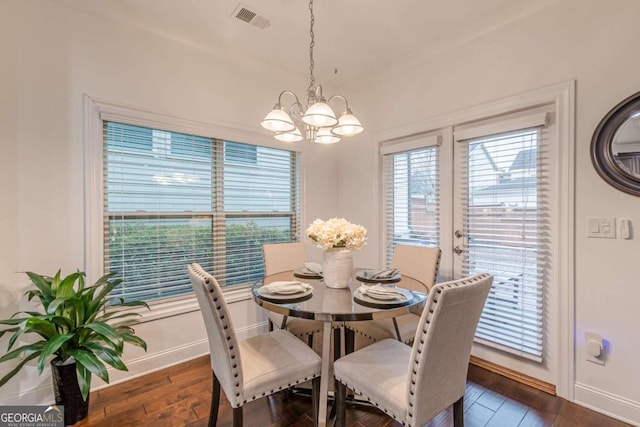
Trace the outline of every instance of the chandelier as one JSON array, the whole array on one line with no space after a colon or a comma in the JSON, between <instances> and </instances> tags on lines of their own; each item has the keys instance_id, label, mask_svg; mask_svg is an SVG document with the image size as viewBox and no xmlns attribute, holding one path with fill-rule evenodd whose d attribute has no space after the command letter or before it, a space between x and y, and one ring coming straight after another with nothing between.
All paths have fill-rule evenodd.
<instances>
[{"instance_id":1,"label":"chandelier","mask_svg":"<svg viewBox=\"0 0 640 427\"><path fill-rule=\"evenodd\" d=\"M313 0L309 0L310 18L310 44L309 48L310 66L310 81L307 91L307 101L306 110L301 104L297 95L289 90L282 91L278 97L278 101L273 108L260 123L262 127L275 133L275 139L286 142L297 142L304 139L323 144L331 144L340 141L341 137L347 137L361 133L364 129L360 122L353 114L345 97L341 95L333 95L327 100L323 95L322 86L315 83L313 49L315 44L313 27L315 22L313 10ZM335 112L329 105L333 100L340 100L344 102L344 110L338 119ZM282 99L287 95L293 98L290 107L286 109ZM304 132L304 138L302 133L301 128Z\"/></svg>"}]
</instances>

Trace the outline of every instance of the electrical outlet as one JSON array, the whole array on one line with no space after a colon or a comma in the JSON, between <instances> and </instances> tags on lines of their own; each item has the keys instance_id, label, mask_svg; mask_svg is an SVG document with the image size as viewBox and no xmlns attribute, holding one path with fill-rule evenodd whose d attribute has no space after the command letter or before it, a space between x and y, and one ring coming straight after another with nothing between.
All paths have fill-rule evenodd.
<instances>
[{"instance_id":1,"label":"electrical outlet","mask_svg":"<svg viewBox=\"0 0 640 427\"><path fill-rule=\"evenodd\" d=\"M605 365L605 349L603 345L603 340L601 335L594 333L587 332L585 335L586 359L588 361L602 365Z\"/></svg>"}]
</instances>

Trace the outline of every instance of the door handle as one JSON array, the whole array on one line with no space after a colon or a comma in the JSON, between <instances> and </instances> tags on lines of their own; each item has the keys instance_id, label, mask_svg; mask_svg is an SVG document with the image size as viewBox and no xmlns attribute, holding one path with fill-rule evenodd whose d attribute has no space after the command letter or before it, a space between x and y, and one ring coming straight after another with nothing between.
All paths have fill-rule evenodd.
<instances>
[{"instance_id":1,"label":"door handle","mask_svg":"<svg viewBox=\"0 0 640 427\"><path fill-rule=\"evenodd\" d=\"M453 250L453 252L457 255L461 255L463 253L463 249L459 246L456 246Z\"/></svg>"}]
</instances>

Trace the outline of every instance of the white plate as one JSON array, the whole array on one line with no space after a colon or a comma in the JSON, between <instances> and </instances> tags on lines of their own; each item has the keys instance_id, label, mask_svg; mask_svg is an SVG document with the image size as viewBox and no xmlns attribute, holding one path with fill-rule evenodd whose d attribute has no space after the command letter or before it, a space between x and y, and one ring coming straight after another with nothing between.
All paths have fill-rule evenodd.
<instances>
[{"instance_id":1,"label":"white plate","mask_svg":"<svg viewBox=\"0 0 640 427\"><path fill-rule=\"evenodd\" d=\"M286 294L278 293L272 293L268 291L263 291L261 287L258 291L259 295L269 300L295 300L306 297L312 294L313 289L312 288L302 292Z\"/></svg>"},{"instance_id":2,"label":"white plate","mask_svg":"<svg viewBox=\"0 0 640 427\"><path fill-rule=\"evenodd\" d=\"M357 289L353 292L353 296L356 302L361 304L368 305L372 307L384 308L389 306L392 307L399 307L407 303L414 296L408 289L396 289L403 295L381 295L374 297L367 293L362 293L361 289Z\"/></svg>"},{"instance_id":3,"label":"white plate","mask_svg":"<svg viewBox=\"0 0 640 427\"><path fill-rule=\"evenodd\" d=\"M394 293L387 293L389 294L382 293L370 292L366 292L363 294L371 298L381 300L392 300L396 299L401 300L407 300L406 296Z\"/></svg>"},{"instance_id":4,"label":"white plate","mask_svg":"<svg viewBox=\"0 0 640 427\"><path fill-rule=\"evenodd\" d=\"M367 277L367 273L376 271L374 270L361 270L356 275L356 279L361 282L368 283L393 283L401 281L401 276L399 272L398 272L391 276L387 278L372 279Z\"/></svg>"},{"instance_id":5,"label":"white plate","mask_svg":"<svg viewBox=\"0 0 640 427\"><path fill-rule=\"evenodd\" d=\"M295 269L294 272L294 277L313 279L318 279L322 278L322 275L318 273L312 271L305 267L301 267L303 268Z\"/></svg>"}]
</instances>

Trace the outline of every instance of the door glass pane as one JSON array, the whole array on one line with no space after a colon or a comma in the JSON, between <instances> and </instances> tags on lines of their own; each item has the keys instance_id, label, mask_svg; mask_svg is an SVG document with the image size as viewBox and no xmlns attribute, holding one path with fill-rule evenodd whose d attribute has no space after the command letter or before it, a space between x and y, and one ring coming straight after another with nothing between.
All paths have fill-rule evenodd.
<instances>
[{"instance_id":1,"label":"door glass pane","mask_svg":"<svg viewBox=\"0 0 640 427\"><path fill-rule=\"evenodd\" d=\"M467 183L466 206L464 211L466 243L463 274L468 275L489 271L495 278L477 331L476 338L536 360L542 360L542 279L545 271L541 258L541 247L544 241L541 225L543 221L539 207L539 163L538 154L539 130L528 130L468 141L466 156L466 179Z\"/></svg>"},{"instance_id":2,"label":"door glass pane","mask_svg":"<svg viewBox=\"0 0 640 427\"><path fill-rule=\"evenodd\" d=\"M439 247L439 193L438 170L438 147L433 146L389 155L385 161L387 165L386 177L387 187L387 211L386 216L389 246L387 253L388 262L393 254L393 249L396 244L407 244Z\"/></svg>"}]
</instances>

